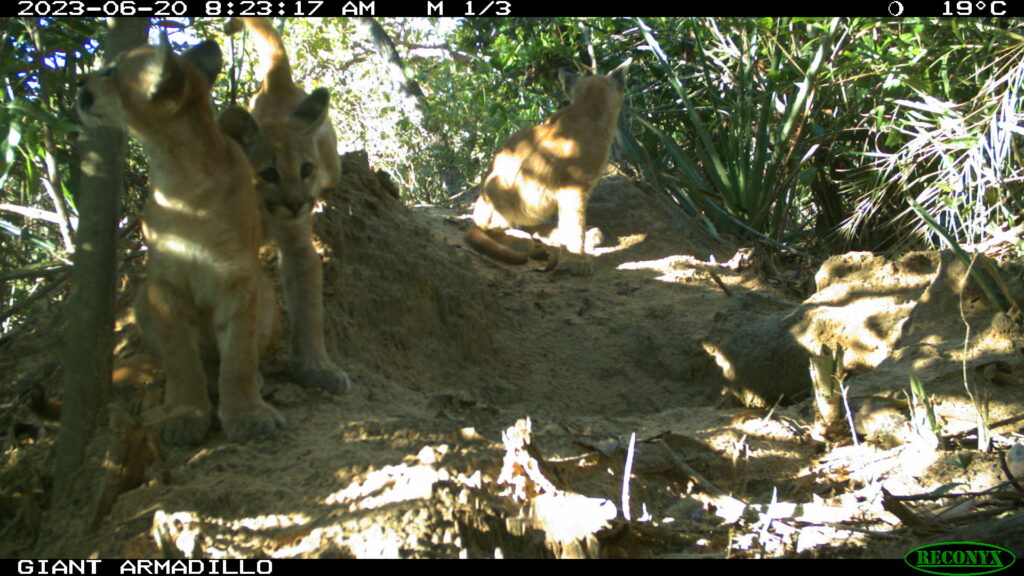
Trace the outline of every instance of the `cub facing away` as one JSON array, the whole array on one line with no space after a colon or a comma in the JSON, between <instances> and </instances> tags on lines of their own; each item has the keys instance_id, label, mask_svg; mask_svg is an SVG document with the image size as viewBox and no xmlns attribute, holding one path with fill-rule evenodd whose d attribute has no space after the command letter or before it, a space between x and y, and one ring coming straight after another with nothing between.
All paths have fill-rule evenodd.
<instances>
[{"instance_id":1,"label":"cub facing away","mask_svg":"<svg viewBox=\"0 0 1024 576\"><path fill-rule=\"evenodd\" d=\"M278 247L281 278L292 337L291 366L300 385L345 393L350 387L349 377L328 357L323 335L322 276L321 262L312 242L312 211L323 189L338 185L341 173L335 134L328 117L329 95L327 89L318 89L308 94L293 82L288 56L281 39L267 18L240 18L228 21L227 32L233 33L245 26L257 37L264 74L263 84L251 99L250 112L236 106L225 110L217 120L221 130L241 144L253 168L255 188L260 199L263 225Z\"/></svg>"},{"instance_id":2,"label":"cub facing away","mask_svg":"<svg viewBox=\"0 0 1024 576\"><path fill-rule=\"evenodd\" d=\"M201 354L201 342L214 340L219 353L219 416L228 438L237 442L274 432L285 420L260 397L261 376L258 370L260 349L270 344L275 323L272 287L259 268L258 255L261 234L259 210L248 163L239 146L218 131L210 104L210 85L222 66L218 44L206 41L179 57L172 53L165 33L158 47L139 47L122 55L116 63L82 79L77 104L81 118L88 125L127 127L143 143L150 166L151 193L143 210L143 230L149 250L145 282L134 301L137 320L148 345L158 353L167 376L164 401L155 417L157 429L167 443L195 444L203 440L210 426L211 406Z\"/></svg>"},{"instance_id":3,"label":"cub facing away","mask_svg":"<svg viewBox=\"0 0 1024 576\"><path fill-rule=\"evenodd\" d=\"M576 275L590 275L594 266L585 251L586 235L585 216L588 197L605 167L624 98L625 82L630 60L608 74L582 77L567 70L560 70L559 78L572 104L556 112L542 124L521 130L506 141L493 160L473 210L473 225L467 233L467 242L480 252L507 263L522 264L534 255L531 246L525 251L514 246L514 241L506 236L505 231L514 227L534 233L558 210L557 229L551 239L558 245L557 267Z\"/></svg>"}]
</instances>

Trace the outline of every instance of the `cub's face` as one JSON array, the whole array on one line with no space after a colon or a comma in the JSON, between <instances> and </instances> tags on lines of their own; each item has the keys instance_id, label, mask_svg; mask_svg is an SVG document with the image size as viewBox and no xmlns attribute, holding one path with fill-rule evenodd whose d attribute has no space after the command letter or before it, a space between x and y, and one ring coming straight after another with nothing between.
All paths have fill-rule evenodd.
<instances>
[{"instance_id":1,"label":"cub's face","mask_svg":"<svg viewBox=\"0 0 1024 576\"><path fill-rule=\"evenodd\" d=\"M326 90L317 90L301 102L292 114L285 118L265 121L261 126L245 109L237 107L228 108L217 120L222 131L240 143L252 167L257 194L268 213L276 219L285 222L296 220L308 214L313 208L323 186L323 170L315 137L320 126L327 121L328 96Z\"/></svg>"},{"instance_id":2,"label":"cub's face","mask_svg":"<svg viewBox=\"0 0 1024 576\"><path fill-rule=\"evenodd\" d=\"M221 54L218 45L211 41L201 43L179 57L172 54L165 34L159 47L140 47L123 54L115 63L85 77L80 81L77 107L84 124L92 126L104 125L117 127L128 126L145 133L145 128L172 114L195 99L208 97L209 85L215 78L221 66Z\"/></svg>"},{"instance_id":3,"label":"cub's face","mask_svg":"<svg viewBox=\"0 0 1024 576\"><path fill-rule=\"evenodd\" d=\"M110 126L119 127L129 123L126 108L133 108L145 103L149 99L144 96L149 90L142 85L145 69L149 68L155 51L148 48L138 48L119 58L117 62L85 76L80 80L78 98L76 103L80 118L88 126Z\"/></svg>"},{"instance_id":4,"label":"cub's face","mask_svg":"<svg viewBox=\"0 0 1024 576\"><path fill-rule=\"evenodd\" d=\"M261 140L246 151L254 172L257 194L267 211L278 220L289 221L309 213L313 208L320 192L317 150L312 139L305 132L288 122L269 122L263 127Z\"/></svg>"}]
</instances>

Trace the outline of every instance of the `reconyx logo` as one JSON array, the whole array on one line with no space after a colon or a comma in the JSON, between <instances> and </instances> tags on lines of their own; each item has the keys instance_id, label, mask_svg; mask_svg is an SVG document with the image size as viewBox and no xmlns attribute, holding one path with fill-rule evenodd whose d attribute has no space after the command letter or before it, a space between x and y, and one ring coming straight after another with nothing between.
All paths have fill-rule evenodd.
<instances>
[{"instance_id":1,"label":"reconyx logo","mask_svg":"<svg viewBox=\"0 0 1024 576\"><path fill-rule=\"evenodd\" d=\"M977 575L993 573L1009 568L1016 560L1015 556L1009 551L1000 547L988 544L968 542L950 542L923 546L910 551L904 558L908 565L920 571L932 574L955 576Z\"/></svg>"}]
</instances>

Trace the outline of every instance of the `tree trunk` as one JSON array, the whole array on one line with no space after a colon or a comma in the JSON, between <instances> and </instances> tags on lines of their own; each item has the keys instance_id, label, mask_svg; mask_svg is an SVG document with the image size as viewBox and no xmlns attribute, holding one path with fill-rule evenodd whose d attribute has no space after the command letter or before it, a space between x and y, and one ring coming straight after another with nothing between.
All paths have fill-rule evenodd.
<instances>
[{"instance_id":1,"label":"tree trunk","mask_svg":"<svg viewBox=\"0 0 1024 576\"><path fill-rule=\"evenodd\" d=\"M392 82L401 92L405 100L406 109L414 116L411 120L420 127L425 116L424 95L416 82L406 76L402 61L393 42L384 29L373 17L355 17L354 19L358 26L367 34L381 58L383 63Z\"/></svg>"},{"instance_id":2,"label":"tree trunk","mask_svg":"<svg viewBox=\"0 0 1024 576\"><path fill-rule=\"evenodd\" d=\"M368 37L374 46L393 84L403 96L403 107L409 120L417 127L430 135L434 150L431 154L442 151L438 156L442 158L449 158L452 147L442 131L429 129L431 118L428 117L428 108L426 98L417 82L406 75L404 66L393 41L382 26L372 17L354 17L356 24ZM435 163L437 171L441 176L446 190L444 198L449 198L459 193L462 180L460 172L452 166L450 160L440 160Z\"/></svg>"},{"instance_id":3,"label":"tree trunk","mask_svg":"<svg viewBox=\"0 0 1024 576\"><path fill-rule=\"evenodd\" d=\"M73 259L72 288L66 305L67 313L64 358L64 393L60 429L56 450L54 484L54 500L70 497L76 472L84 457L86 446L95 433L98 414L111 398L111 386L116 268L117 225L124 186L123 179L126 136L119 128L85 129L79 141L81 176L79 194L80 220ZM149 18L112 18L105 44L104 62L110 64L120 53L146 42Z\"/></svg>"}]
</instances>

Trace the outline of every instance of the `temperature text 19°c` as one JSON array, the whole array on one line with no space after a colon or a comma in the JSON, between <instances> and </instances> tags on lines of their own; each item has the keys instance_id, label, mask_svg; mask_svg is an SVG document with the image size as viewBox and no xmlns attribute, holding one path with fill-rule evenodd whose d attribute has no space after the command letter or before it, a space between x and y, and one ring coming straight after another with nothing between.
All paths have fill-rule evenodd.
<instances>
[{"instance_id":1,"label":"temperature text 19\u00b0c","mask_svg":"<svg viewBox=\"0 0 1024 576\"><path fill-rule=\"evenodd\" d=\"M942 16L1005 16L1007 13L1007 2L1004 0L995 0L989 1L981 0L977 1L967 0L957 0L959 1L945 0L943 4Z\"/></svg>"}]
</instances>

